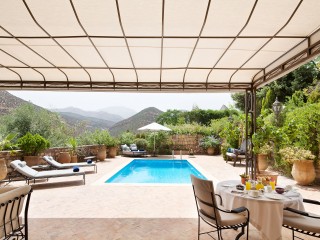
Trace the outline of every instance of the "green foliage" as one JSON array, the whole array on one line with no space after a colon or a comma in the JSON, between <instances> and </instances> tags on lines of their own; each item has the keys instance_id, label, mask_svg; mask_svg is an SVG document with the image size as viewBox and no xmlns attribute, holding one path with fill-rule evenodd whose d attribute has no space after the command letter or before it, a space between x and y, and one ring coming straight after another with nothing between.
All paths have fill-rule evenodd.
<instances>
[{"instance_id":1,"label":"green foliage","mask_svg":"<svg viewBox=\"0 0 320 240\"><path fill-rule=\"evenodd\" d=\"M38 134L34 134L34 135L28 132L27 134L18 139L18 143L20 148L26 156L36 156L41 152L46 149L50 147L50 145L49 141L45 139L45 138Z\"/></svg>"},{"instance_id":2,"label":"green foliage","mask_svg":"<svg viewBox=\"0 0 320 240\"><path fill-rule=\"evenodd\" d=\"M276 98L272 89L270 88L269 88L266 94L265 98L262 99L262 106L261 111L265 110L266 109L270 109L272 108L272 104L273 104Z\"/></svg>"},{"instance_id":3,"label":"green foliage","mask_svg":"<svg viewBox=\"0 0 320 240\"><path fill-rule=\"evenodd\" d=\"M231 97L235 103L235 107L241 111L244 112L245 110L245 94L243 93L235 93L231 95Z\"/></svg>"},{"instance_id":4,"label":"green foliage","mask_svg":"<svg viewBox=\"0 0 320 240\"><path fill-rule=\"evenodd\" d=\"M129 131L125 132L123 132L120 136L119 138L120 142L120 144L127 144L128 146L133 143L134 143L135 138L136 138L135 134Z\"/></svg>"},{"instance_id":5,"label":"green foliage","mask_svg":"<svg viewBox=\"0 0 320 240\"><path fill-rule=\"evenodd\" d=\"M309 104L320 102L320 83L319 81L318 85L315 86L315 87L310 93L308 97L308 103L311 103Z\"/></svg>"},{"instance_id":6,"label":"green foliage","mask_svg":"<svg viewBox=\"0 0 320 240\"><path fill-rule=\"evenodd\" d=\"M203 149L207 149L211 147L216 148L218 148L220 145L220 141L214 137L212 136L207 136L205 137L200 140L200 144L199 144Z\"/></svg>"},{"instance_id":7,"label":"green foliage","mask_svg":"<svg viewBox=\"0 0 320 240\"><path fill-rule=\"evenodd\" d=\"M116 138L111 136L108 130L96 130L93 132L86 132L79 136L79 143L85 145L91 145L93 144L104 145L108 147L114 147L118 145L119 145L119 140Z\"/></svg>"},{"instance_id":8,"label":"green foliage","mask_svg":"<svg viewBox=\"0 0 320 240\"><path fill-rule=\"evenodd\" d=\"M78 142L76 138L72 137L70 138L69 139L69 140L67 144L67 146L71 148L71 155L76 155L78 144Z\"/></svg>"},{"instance_id":9,"label":"green foliage","mask_svg":"<svg viewBox=\"0 0 320 240\"><path fill-rule=\"evenodd\" d=\"M228 110L230 109L222 110L203 110L198 108L194 108L194 109L190 111L170 110L161 114L157 119L157 122L161 124L171 125L172 126L188 124L197 124L205 126L209 126L210 125L212 120L216 119L220 119L224 117L227 117L233 114L237 114L237 110Z\"/></svg>"},{"instance_id":10,"label":"green foliage","mask_svg":"<svg viewBox=\"0 0 320 240\"><path fill-rule=\"evenodd\" d=\"M211 123L209 128L211 131L211 135L218 136L220 136L220 135L223 130L226 123L227 122L229 121L227 117L223 117L225 118L211 120ZM210 134L205 134L208 135L210 135ZM204 134L202 134L204 135L206 135Z\"/></svg>"},{"instance_id":11,"label":"green foliage","mask_svg":"<svg viewBox=\"0 0 320 240\"><path fill-rule=\"evenodd\" d=\"M58 114L47 111L30 104L25 104L13 110L8 114L1 117L2 126L2 130L3 134L13 133L17 134L17 138L24 136L28 131L32 134L38 134L49 140L52 146L63 146L66 142L70 135L70 131L66 124L62 121Z\"/></svg>"},{"instance_id":12,"label":"green foliage","mask_svg":"<svg viewBox=\"0 0 320 240\"><path fill-rule=\"evenodd\" d=\"M283 160L293 163L294 161L301 160L311 160L315 159L315 155L312 154L311 151L307 150L297 147L286 147L279 150L279 152L280 156L284 159Z\"/></svg>"},{"instance_id":13,"label":"green foliage","mask_svg":"<svg viewBox=\"0 0 320 240\"><path fill-rule=\"evenodd\" d=\"M315 103L317 104L312 104L306 105L302 107L298 107L291 111L287 113L283 128L283 132L287 135L287 145L290 145L303 148L303 149L310 150L317 156L319 152L320 132L320 103Z\"/></svg>"},{"instance_id":14,"label":"green foliage","mask_svg":"<svg viewBox=\"0 0 320 240\"><path fill-rule=\"evenodd\" d=\"M168 125L168 127L172 130L169 134L173 135L176 134L190 134L192 135L197 134L207 136L212 135L212 128L204 126L202 126L196 123L192 123L194 124L173 125Z\"/></svg>"},{"instance_id":15,"label":"green foliage","mask_svg":"<svg viewBox=\"0 0 320 240\"><path fill-rule=\"evenodd\" d=\"M223 129L220 133L220 138L224 139L223 150L222 148L223 151L227 149L229 147L235 148L239 148L240 145L242 140L242 136L244 136L245 126L245 117L243 113L242 115L236 116L230 121L227 121Z\"/></svg>"},{"instance_id":16,"label":"green foliage","mask_svg":"<svg viewBox=\"0 0 320 240\"><path fill-rule=\"evenodd\" d=\"M148 143L149 142L145 139L141 138L136 138L134 141L134 142L137 146L138 149L147 149Z\"/></svg>"},{"instance_id":17,"label":"green foliage","mask_svg":"<svg viewBox=\"0 0 320 240\"><path fill-rule=\"evenodd\" d=\"M11 133L9 134L4 137L0 136L0 151L7 150L16 150L18 148L17 144L13 143L14 138L15 140L16 134L12 133Z\"/></svg>"},{"instance_id":18,"label":"green foliage","mask_svg":"<svg viewBox=\"0 0 320 240\"><path fill-rule=\"evenodd\" d=\"M155 143L156 151L157 152L160 154L171 154L173 144L169 137L169 132L164 131L160 131L158 132L151 132L146 135L146 139L148 143L147 148L149 152L153 152L154 147L154 143Z\"/></svg>"}]
</instances>

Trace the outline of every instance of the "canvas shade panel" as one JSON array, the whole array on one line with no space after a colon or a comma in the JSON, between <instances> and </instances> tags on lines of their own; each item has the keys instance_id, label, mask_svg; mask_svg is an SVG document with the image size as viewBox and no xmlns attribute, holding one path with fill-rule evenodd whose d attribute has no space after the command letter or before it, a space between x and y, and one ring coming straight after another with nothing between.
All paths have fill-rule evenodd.
<instances>
[{"instance_id":1,"label":"canvas shade panel","mask_svg":"<svg viewBox=\"0 0 320 240\"><path fill-rule=\"evenodd\" d=\"M70 0L24 0L2 0L0 4L0 89L51 89L113 91L147 91L152 92L161 91L166 92L242 91L263 86L317 56L320 52L320 1L314 0L258 0L239 1L227 0Z\"/></svg>"}]
</instances>

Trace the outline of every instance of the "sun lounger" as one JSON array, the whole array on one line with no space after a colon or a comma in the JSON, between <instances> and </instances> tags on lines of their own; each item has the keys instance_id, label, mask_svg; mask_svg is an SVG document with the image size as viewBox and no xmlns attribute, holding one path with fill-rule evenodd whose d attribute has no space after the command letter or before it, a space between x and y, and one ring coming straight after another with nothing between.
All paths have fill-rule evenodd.
<instances>
[{"instance_id":1,"label":"sun lounger","mask_svg":"<svg viewBox=\"0 0 320 240\"><path fill-rule=\"evenodd\" d=\"M11 167L26 179L28 184L30 180L33 180L47 178L63 177L72 176L82 176L84 184L85 184L85 172L81 171L81 170L77 172L73 172L73 169L58 170L54 170L42 171L38 172L25 164L27 163L19 160L15 160L10 163Z\"/></svg>"},{"instance_id":2,"label":"sun lounger","mask_svg":"<svg viewBox=\"0 0 320 240\"><path fill-rule=\"evenodd\" d=\"M133 156L131 157L140 156L145 156L147 155L147 151L143 150L131 150L130 147L129 147L125 144L126 145L121 145L122 155L125 156Z\"/></svg>"},{"instance_id":3,"label":"sun lounger","mask_svg":"<svg viewBox=\"0 0 320 240\"><path fill-rule=\"evenodd\" d=\"M72 168L76 166L81 168L84 167L93 167L95 172L97 173L97 166L95 162L89 163L85 162L77 163L66 163L62 164L54 160L52 156L44 156L43 158L52 168L57 169L67 169Z\"/></svg>"}]
</instances>

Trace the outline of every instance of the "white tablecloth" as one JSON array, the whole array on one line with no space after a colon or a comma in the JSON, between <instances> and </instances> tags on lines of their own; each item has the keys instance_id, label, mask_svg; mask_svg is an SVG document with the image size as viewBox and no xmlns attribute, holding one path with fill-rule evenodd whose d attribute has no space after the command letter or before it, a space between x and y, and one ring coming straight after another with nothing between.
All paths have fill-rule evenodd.
<instances>
[{"instance_id":1,"label":"white tablecloth","mask_svg":"<svg viewBox=\"0 0 320 240\"><path fill-rule=\"evenodd\" d=\"M293 197L291 196L287 198L285 194L283 200L275 200L267 198L263 195L257 198L252 198L246 194L236 193L232 193L233 190L237 191L235 187L241 181L233 180L229 180L227 181L222 181L217 184L215 192L221 195L223 202L223 206L228 210L243 206L247 207L250 212L250 223L258 229L261 233L262 239L271 240L276 240L281 239L281 235L283 218L283 207L289 207L294 208L300 210L304 210L303 199L301 195Z\"/></svg>"}]
</instances>

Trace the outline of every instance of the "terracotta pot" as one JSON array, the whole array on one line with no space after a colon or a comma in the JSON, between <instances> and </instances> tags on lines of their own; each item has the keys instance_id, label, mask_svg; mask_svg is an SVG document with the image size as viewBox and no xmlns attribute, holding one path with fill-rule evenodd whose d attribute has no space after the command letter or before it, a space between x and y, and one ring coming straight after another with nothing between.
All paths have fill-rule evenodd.
<instances>
[{"instance_id":1,"label":"terracotta pot","mask_svg":"<svg viewBox=\"0 0 320 240\"><path fill-rule=\"evenodd\" d=\"M6 178L7 174L7 167L5 159L0 159L0 180L2 180Z\"/></svg>"},{"instance_id":2,"label":"terracotta pot","mask_svg":"<svg viewBox=\"0 0 320 240\"><path fill-rule=\"evenodd\" d=\"M207 147L207 154L210 155L214 155L215 149L213 147L209 147L208 149Z\"/></svg>"},{"instance_id":3,"label":"terracotta pot","mask_svg":"<svg viewBox=\"0 0 320 240\"><path fill-rule=\"evenodd\" d=\"M100 146L100 148L97 153L97 160L102 161L104 161L105 160L107 156L106 151L106 147L104 146Z\"/></svg>"},{"instance_id":4,"label":"terracotta pot","mask_svg":"<svg viewBox=\"0 0 320 240\"><path fill-rule=\"evenodd\" d=\"M57 162L64 163L70 163L71 161L71 157L69 152L60 152L57 160L59 161Z\"/></svg>"},{"instance_id":5,"label":"terracotta pot","mask_svg":"<svg viewBox=\"0 0 320 240\"><path fill-rule=\"evenodd\" d=\"M293 164L292 170L291 173L296 182L300 185L308 185L312 183L315 179L316 176L315 169L314 165L312 160L295 160Z\"/></svg>"},{"instance_id":6,"label":"terracotta pot","mask_svg":"<svg viewBox=\"0 0 320 240\"><path fill-rule=\"evenodd\" d=\"M109 147L108 150L108 155L107 153L108 157L109 158L115 158L117 154L117 147Z\"/></svg>"},{"instance_id":7,"label":"terracotta pot","mask_svg":"<svg viewBox=\"0 0 320 240\"><path fill-rule=\"evenodd\" d=\"M241 182L244 186L246 183L247 178L241 177Z\"/></svg>"},{"instance_id":8,"label":"terracotta pot","mask_svg":"<svg viewBox=\"0 0 320 240\"><path fill-rule=\"evenodd\" d=\"M259 171L265 171L268 167L268 155L266 154L259 154L257 155L258 167Z\"/></svg>"},{"instance_id":9,"label":"terracotta pot","mask_svg":"<svg viewBox=\"0 0 320 240\"><path fill-rule=\"evenodd\" d=\"M41 162L41 157L39 156L24 156L24 160L28 166L31 166L40 165L42 161Z\"/></svg>"},{"instance_id":10,"label":"terracotta pot","mask_svg":"<svg viewBox=\"0 0 320 240\"><path fill-rule=\"evenodd\" d=\"M71 163L77 163L78 161L77 155L72 155L71 158Z\"/></svg>"}]
</instances>

